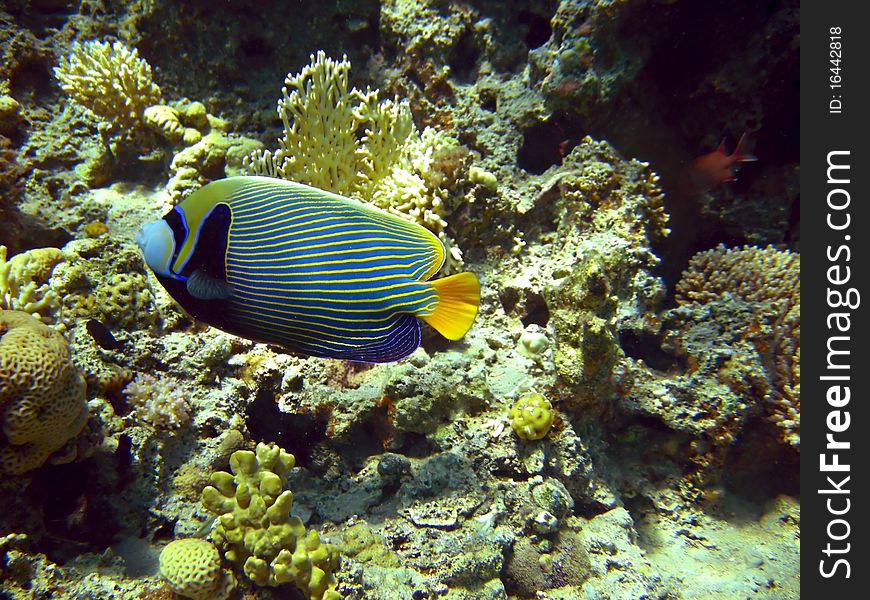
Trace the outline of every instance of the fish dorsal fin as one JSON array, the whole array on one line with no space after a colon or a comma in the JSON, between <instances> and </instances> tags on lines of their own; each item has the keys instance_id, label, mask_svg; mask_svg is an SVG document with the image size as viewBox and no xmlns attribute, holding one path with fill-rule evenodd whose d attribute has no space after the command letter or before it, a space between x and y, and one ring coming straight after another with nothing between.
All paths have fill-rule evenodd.
<instances>
[{"instance_id":1,"label":"fish dorsal fin","mask_svg":"<svg viewBox=\"0 0 870 600\"><path fill-rule=\"evenodd\" d=\"M420 315L420 317L445 337L450 340L457 340L463 337L471 327L478 311L480 295L480 286L477 278L473 273L463 272L430 282L438 294L438 302L434 311L428 315Z\"/></svg>"}]
</instances>

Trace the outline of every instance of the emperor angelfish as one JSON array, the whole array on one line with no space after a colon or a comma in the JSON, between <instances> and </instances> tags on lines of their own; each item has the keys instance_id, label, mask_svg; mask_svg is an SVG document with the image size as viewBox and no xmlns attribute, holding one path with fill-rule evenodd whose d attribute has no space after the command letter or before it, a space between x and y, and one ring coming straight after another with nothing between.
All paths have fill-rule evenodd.
<instances>
[{"instance_id":1,"label":"emperor angelfish","mask_svg":"<svg viewBox=\"0 0 870 600\"><path fill-rule=\"evenodd\" d=\"M144 225L136 237L146 262L173 298L192 316L229 333L257 341L278 344L300 354L366 362L391 362L409 355L421 344L420 318L452 341L462 338L472 325L478 310L480 288L476 276L468 271L429 282L445 262L445 247L428 229L352 199L294 182L264 177L230 177L205 185L173 208L163 219Z\"/></svg>"}]
</instances>

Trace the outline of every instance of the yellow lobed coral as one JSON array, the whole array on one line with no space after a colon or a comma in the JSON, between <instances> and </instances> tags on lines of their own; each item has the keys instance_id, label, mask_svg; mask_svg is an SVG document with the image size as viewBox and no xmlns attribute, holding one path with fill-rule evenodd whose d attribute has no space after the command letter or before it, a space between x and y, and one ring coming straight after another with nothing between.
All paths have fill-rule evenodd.
<instances>
[{"instance_id":1,"label":"yellow lobed coral","mask_svg":"<svg viewBox=\"0 0 870 600\"><path fill-rule=\"evenodd\" d=\"M185 128L180 119L179 113L173 108L167 105L157 104L146 108L143 113L143 122L153 130L162 135L169 141L175 144L181 143L185 135Z\"/></svg>"},{"instance_id":2,"label":"yellow lobed coral","mask_svg":"<svg viewBox=\"0 0 870 600\"><path fill-rule=\"evenodd\" d=\"M39 248L20 253L7 260L7 247L0 245L0 309L19 310L46 321L51 321L60 305L59 299L56 293L49 288L48 281L55 266L63 260L61 251L56 248Z\"/></svg>"},{"instance_id":3,"label":"yellow lobed coral","mask_svg":"<svg viewBox=\"0 0 870 600\"><path fill-rule=\"evenodd\" d=\"M257 585L275 586L285 583L294 583L309 599L334 600L340 598L333 575L339 564L339 554L334 546L322 542L315 531L306 532L301 519L290 516L293 498L292 492L286 489L287 476L295 465L295 458L277 446L259 443L255 452L240 450L233 453L230 459L231 474L226 472L214 472L211 478L214 485L203 488L202 501L204 507L219 516L211 534L216 543L223 549L228 560L242 566L245 575Z\"/></svg>"},{"instance_id":4,"label":"yellow lobed coral","mask_svg":"<svg viewBox=\"0 0 870 600\"><path fill-rule=\"evenodd\" d=\"M537 440L547 436L555 418L555 411L551 403L540 393L529 393L520 397L509 412L509 421L513 430L520 438L528 440Z\"/></svg>"},{"instance_id":5,"label":"yellow lobed coral","mask_svg":"<svg viewBox=\"0 0 870 600\"><path fill-rule=\"evenodd\" d=\"M161 91L152 79L151 66L143 59L139 57L137 49L131 49L117 41L113 43L90 41L82 44L75 43L70 54L62 59L54 71L64 91L78 104L90 110L114 130L128 131L140 123L146 108L160 102Z\"/></svg>"},{"instance_id":6,"label":"yellow lobed coral","mask_svg":"<svg viewBox=\"0 0 870 600\"><path fill-rule=\"evenodd\" d=\"M773 395L768 401L770 419L779 426L783 441L796 447L800 446L800 254L778 250L772 247L761 248L752 246L730 249L720 244L716 248L694 255L676 288L676 300L680 305L703 304L722 299L728 294L753 305L755 314L772 322L772 332L745 331L747 339L755 339L761 353L774 352Z\"/></svg>"},{"instance_id":7,"label":"yellow lobed coral","mask_svg":"<svg viewBox=\"0 0 870 600\"><path fill-rule=\"evenodd\" d=\"M160 574L167 582L172 591L190 600L225 600L235 587L236 582L231 572L221 568L221 559L218 549L209 541L197 538L186 538L170 542L161 552L159 559Z\"/></svg>"},{"instance_id":8,"label":"yellow lobed coral","mask_svg":"<svg viewBox=\"0 0 870 600\"><path fill-rule=\"evenodd\" d=\"M85 382L83 376L70 360L69 347L62 335L26 313L18 311L0 311L0 420L5 436L0 442L0 473L19 474L41 466L51 454L60 449L82 430L87 420L88 410L85 398Z\"/></svg>"}]
</instances>

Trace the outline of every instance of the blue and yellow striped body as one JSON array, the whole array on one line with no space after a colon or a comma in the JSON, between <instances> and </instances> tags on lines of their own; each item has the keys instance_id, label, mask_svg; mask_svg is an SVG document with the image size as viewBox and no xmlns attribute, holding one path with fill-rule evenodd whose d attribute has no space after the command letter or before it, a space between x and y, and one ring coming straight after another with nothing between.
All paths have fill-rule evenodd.
<instances>
[{"instance_id":1,"label":"blue and yellow striped body","mask_svg":"<svg viewBox=\"0 0 870 600\"><path fill-rule=\"evenodd\" d=\"M480 291L476 279L470 272L429 283L445 261L445 249L437 237L424 228L351 199L292 182L262 177L237 177L214 182L198 190L154 226L159 235L143 228L139 242L151 267L176 300L194 316L237 335L280 345L302 354L372 362L386 362L407 356L420 345L419 318L426 320L453 340L464 335L475 315Z\"/></svg>"}]
</instances>

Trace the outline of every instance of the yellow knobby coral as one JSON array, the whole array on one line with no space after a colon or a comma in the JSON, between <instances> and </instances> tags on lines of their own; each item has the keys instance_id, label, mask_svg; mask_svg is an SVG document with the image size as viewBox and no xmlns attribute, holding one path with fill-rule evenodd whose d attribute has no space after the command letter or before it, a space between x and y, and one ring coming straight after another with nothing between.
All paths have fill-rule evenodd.
<instances>
[{"instance_id":1,"label":"yellow knobby coral","mask_svg":"<svg viewBox=\"0 0 870 600\"><path fill-rule=\"evenodd\" d=\"M41 466L51 454L59 450L82 430L87 420L88 408L85 399L85 382L83 376L70 360L69 347L62 335L24 312L0 310L0 419L5 439L0 440L0 473L19 474Z\"/></svg>"},{"instance_id":2,"label":"yellow knobby coral","mask_svg":"<svg viewBox=\"0 0 870 600\"><path fill-rule=\"evenodd\" d=\"M520 397L509 412L509 420L512 428L520 438L528 440L539 440L547 435L553 423L555 416L555 411L551 403L540 393L529 393Z\"/></svg>"},{"instance_id":3,"label":"yellow knobby coral","mask_svg":"<svg viewBox=\"0 0 870 600\"><path fill-rule=\"evenodd\" d=\"M204 507L219 516L211 535L224 552L227 559L243 567L244 574L258 586L275 586L285 583L294 583L309 599L332 600L340 599L333 574L339 563L339 554L334 546L322 542L314 530L307 532L300 518L290 516L293 498L292 492L286 489L287 476L295 465L295 458L277 446L258 443L256 453L239 449L230 456L231 473L217 472L212 474L213 486L207 486L201 494Z\"/></svg>"},{"instance_id":4,"label":"yellow knobby coral","mask_svg":"<svg viewBox=\"0 0 870 600\"><path fill-rule=\"evenodd\" d=\"M209 541L197 538L186 538L170 542L162 551L159 558L159 566L160 574L167 582L172 591L190 600L225 600L236 585L235 579L230 571L221 568L221 559L218 549Z\"/></svg>"},{"instance_id":5,"label":"yellow knobby coral","mask_svg":"<svg viewBox=\"0 0 870 600\"><path fill-rule=\"evenodd\" d=\"M147 107L143 114L143 123L172 143L177 145L190 146L202 140L202 134L196 127L186 127L186 123L194 123L205 130L209 128L208 120L204 105L198 102L188 104L182 112L172 106L160 104Z\"/></svg>"},{"instance_id":6,"label":"yellow knobby coral","mask_svg":"<svg viewBox=\"0 0 870 600\"><path fill-rule=\"evenodd\" d=\"M60 305L58 295L48 286L48 281L55 266L63 260L61 251L56 248L39 248L20 253L7 260L7 247L0 245L0 309L19 310L46 321L51 321Z\"/></svg>"},{"instance_id":7,"label":"yellow knobby coral","mask_svg":"<svg viewBox=\"0 0 870 600\"><path fill-rule=\"evenodd\" d=\"M161 104L156 104L145 109L143 113L143 120L145 124L171 142L177 144L182 142L185 134L185 126L181 123L178 111L169 106Z\"/></svg>"},{"instance_id":8,"label":"yellow knobby coral","mask_svg":"<svg viewBox=\"0 0 870 600\"><path fill-rule=\"evenodd\" d=\"M70 54L62 59L54 71L63 89L75 102L88 109L109 125L111 130L127 131L140 123L146 108L160 102L161 91L152 79L151 67L144 59L139 58L137 49L131 49L117 41L113 43L90 41L82 44L75 43Z\"/></svg>"}]
</instances>

